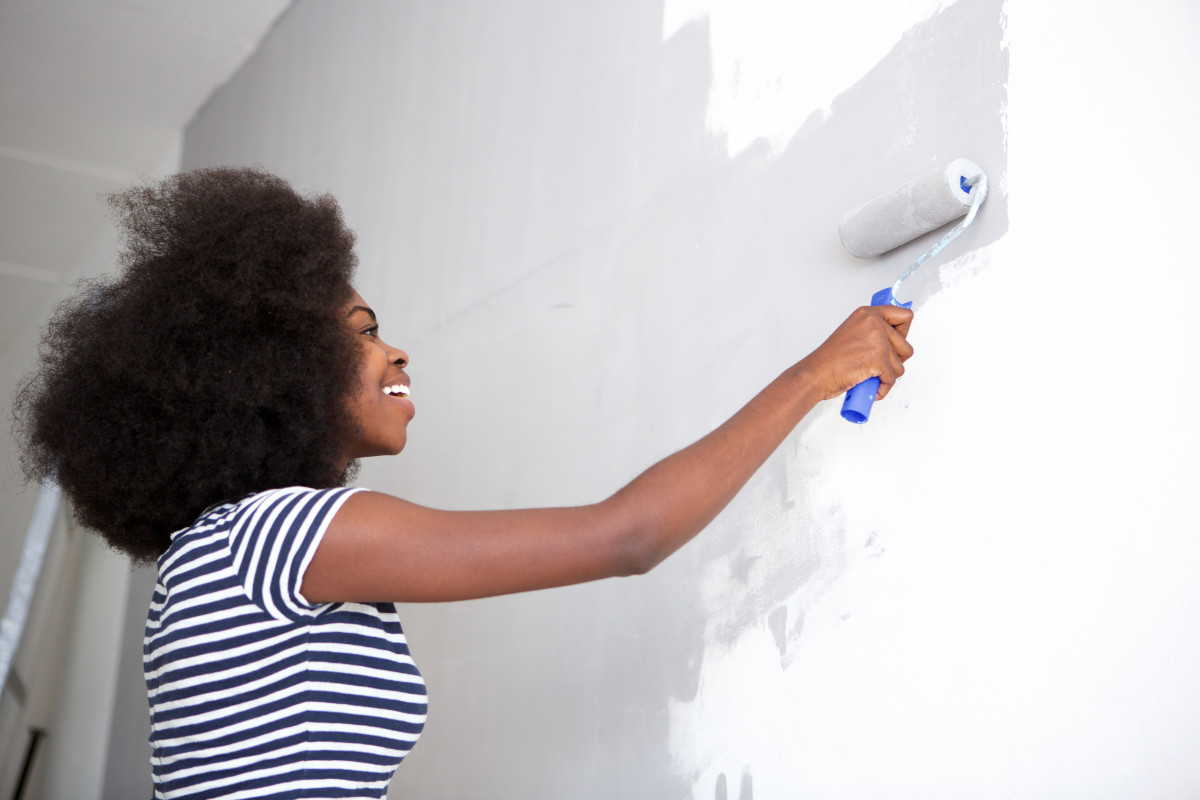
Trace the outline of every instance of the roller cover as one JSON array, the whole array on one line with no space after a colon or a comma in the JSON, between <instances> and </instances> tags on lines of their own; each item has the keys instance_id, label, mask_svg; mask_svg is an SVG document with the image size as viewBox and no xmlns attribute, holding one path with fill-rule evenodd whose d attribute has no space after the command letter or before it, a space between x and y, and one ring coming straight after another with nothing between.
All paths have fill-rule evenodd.
<instances>
[{"instance_id":1,"label":"roller cover","mask_svg":"<svg viewBox=\"0 0 1200 800\"><path fill-rule=\"evenodd\" d=\"M956 159L945 166L921 176L902 186L880 195L847 214L839 225L839 235L846 250L856 257L869 258L889 251L966 214L970 205L969 189L963 186L964 181L984 172L978 165L968 159Z\"/></svg>"}]
</instances>

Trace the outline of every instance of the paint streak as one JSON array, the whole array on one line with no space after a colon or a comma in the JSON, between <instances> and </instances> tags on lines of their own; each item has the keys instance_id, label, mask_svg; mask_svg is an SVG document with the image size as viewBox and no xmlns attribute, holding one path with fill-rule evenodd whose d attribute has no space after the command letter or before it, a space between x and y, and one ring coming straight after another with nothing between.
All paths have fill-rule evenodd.
<instances>
[{"instance_id":1,"label":"paint streak","mask_svg":"<svg viewBox=\"0 0 1200 800\"><path fill-rule=\"evenodd\" d=\"M772 611L768 618L768 625L774 637L776 646L778 648L781 660L786 656L788 640L787 635L787 606L783 605Z\"/></svg>"}]
</instances>

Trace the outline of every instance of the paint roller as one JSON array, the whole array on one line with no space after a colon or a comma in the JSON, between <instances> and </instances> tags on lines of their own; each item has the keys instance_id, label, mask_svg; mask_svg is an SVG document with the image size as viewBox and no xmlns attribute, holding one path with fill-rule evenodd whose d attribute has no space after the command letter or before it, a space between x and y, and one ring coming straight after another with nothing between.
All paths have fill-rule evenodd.
<instances>
[{"instance_id":1,"label":"paint roller","mask_svg":"<svg viewBox=\"0 0 1200 800\"><path fill-rule=\"evenodd\" d=\"M843 246L853 255L860 258L874 257L898 247L965 215L964 219L905 270L894 284L872 295L871 306L894 305L910 309L913 302L901 303L896 298L903 282L929 258L938 253L972 223L987 194L987 176L978 165L968 159L956 159L946 165L872 199L845 215L839 227L839 233ZM860 424L867 422L881 379L874 377L851 388L846 394L841 413L846 420Z\"/></svg>"}]
</instances>

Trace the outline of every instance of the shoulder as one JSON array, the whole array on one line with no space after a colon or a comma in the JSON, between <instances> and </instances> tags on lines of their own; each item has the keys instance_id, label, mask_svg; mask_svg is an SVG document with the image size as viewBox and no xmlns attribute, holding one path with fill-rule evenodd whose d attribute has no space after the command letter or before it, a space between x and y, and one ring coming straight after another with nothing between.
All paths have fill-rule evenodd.
<instances>
[{"instance_id":1,"label":"shoulder","mask_svg":"<svg viewBox=\"0 0 1200 800\"><path fill-rule=\"evenodd\" d=\"M209 526L248 516L258 518L283 510L307 509L312 510L340 504L352 494L366 490L360 487L317 488L302 486L288 486L254 492L239 499L215 504L206 509L190 526L181 532Z\"/></svg>"},{"instance_id":2,"label":"shoulder","mask_svg":"<svg viewBox=\"0 0 1200 800\"><path fill-rule=\"evenodd\" d=\"M322 534L330 520L348 497L365 490L355 487L316 488L301 486L290 486L269 489L249 494L239 499L210 506L190 525L171 534L172 550L176 550L182 542L216 537L234 544L240 540L256 539L266 531L273 540L280 533L291 537L317 532Z\"/></svg>"}]
</instances>

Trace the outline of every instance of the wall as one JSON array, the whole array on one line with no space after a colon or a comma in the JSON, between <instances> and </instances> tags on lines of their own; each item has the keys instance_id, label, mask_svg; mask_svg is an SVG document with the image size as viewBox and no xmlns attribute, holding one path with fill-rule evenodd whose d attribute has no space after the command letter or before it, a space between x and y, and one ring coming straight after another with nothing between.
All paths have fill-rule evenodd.
<instances>
[{"instance_id":1,"label":"wall","mask_svg":"<svg viewBox=\"0 0 1200 800\"><path fill-rule=\"evenodd\" d=\"M149 785L148 715L141 669L141 634L149 595L146 570L131 571L128 562L70 523L67 505L64 501L43 564L13 667L13 677L0 700L0 796L8 796L18 781L31 727L46 731L26 787L26 797L47 800L84 800L141 796ZM0 391L11 398L20 379L32 368L44 322L78 279L99 276L112 268L116 234L105 222L101 195L121 188L119 174L104 178L62 170L55 181L32 181L23 215L38 222L21 239L20 262L39 266L0 275L0 314L4 314L0 343ZM8 601L38 489L23 484L12 434L6 427L3 437L3 467L0 471L0 598ZM152 175L164 175L179 169L179 140L152 160ZM84 225L72 214L88 208ZM46 235L52 227L62 236ZM124 789L136 785L135 794Z\"/></svg>"},{"instance_id":2,"label":"wall","mask_svg":"<svg viewBox=\"0 0 1200 800\"><path fill-rule=\"evenodd\" d=\"M874 262L855 262L836 243L838 216L866 197L960 154L980 161L994 185L977 225L910 284L918 310L910 372L865 427L844 424L831 402L815 412L708 531L649 576L516 597L401 610L432 695L428 732L396 777L394 796L445 797L1192 797L1200 790L1200 659L1196 524L1185 503L1200 429L1185 400L1196 388L1187 295L1191 259L1180 236L1194 210L1196 101L1177 90L1200 65L1193 46L1200 14L1184 1L1151 3L1133 18L1115 4L982 0L847 4L564 2L335 4L300 1L187 130L183 164L260 163L306 187L335 192L360 238L359 289L382 315L385 336L410 352L418 416L403 457L365 464L359 483L448 509L573 503L601 498L646 465L711 429L920 253L922 242Z\"/></svg>"}]
</instances>

